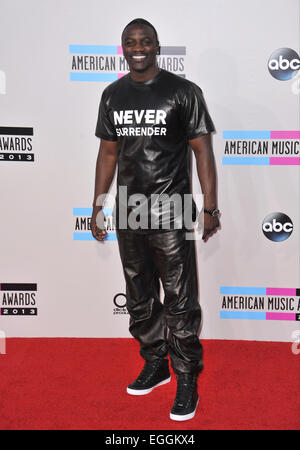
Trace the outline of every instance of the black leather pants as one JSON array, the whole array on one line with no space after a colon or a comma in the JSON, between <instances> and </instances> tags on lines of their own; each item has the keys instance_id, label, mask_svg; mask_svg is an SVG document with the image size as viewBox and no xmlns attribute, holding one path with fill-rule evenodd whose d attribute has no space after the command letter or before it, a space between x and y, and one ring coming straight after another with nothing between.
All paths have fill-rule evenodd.
<instances>
[{"instance_id":1,"label":"black leather pants","mask_svg":"<svg viewBox=\"0 0 300 450\"><path fill-rule=\"evenodd\" d=\"M117 232L120 254L126 282L127 309L130 315L129 331L140 342L140 354L146 360L152 360L158 357L165 357L169 351L172 367L175 373L198 373L202 368L202 346L197 334L201 319L201 311L198 299L198 291L195 255L195 246L193 240L185 240L185 230L174 230L166 232L147 234L142 234L121 231ZM159 279L161 279L165 295L163 305L160 299L160 286Z\"/></svg>"}]
</instances>

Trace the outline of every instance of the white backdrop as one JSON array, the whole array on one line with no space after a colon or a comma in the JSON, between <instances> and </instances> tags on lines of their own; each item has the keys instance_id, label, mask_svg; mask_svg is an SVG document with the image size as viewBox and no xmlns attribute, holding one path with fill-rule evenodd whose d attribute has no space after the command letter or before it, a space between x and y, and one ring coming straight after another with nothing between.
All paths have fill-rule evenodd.
<instances>
[{"instance_id":1,"label":"white backdrop","mask_svg":"<svg viewBox=\"0 0 300 450\"><path fill-rule=\"evenodd\" d=\"M196 241L203 322L201 337L209 339L244 339L274 341L290 341L292 332L299 328L299 222L299 153L279 155L284 158L295 157L293 165L286 159L274 164L259 159L253 164L245 164L245 155L233 155L240 160L225 160L225 143L234 141L232 131L252 131L245 142L258 142L256 131L265 131L264 139L271 148L275 131L296 131L299 127L299 97L297 93L297 76L288 80L277 80L268 71L268 59L278 48L291 48L299 54L299 4L298 0L208 1L152 0L151 4L143 0L105 2L101 0L25 0L0 0L0 212L0 329L9 337L128 337L128 319L122 295L125 287L116 240L109 240L103 245L89 238L87 219L93 200L94 174L99 142L94 135L100 95L109 82L93 79L122 72L118 52L121 32L127 23L138 16L149 20L157 29L162 47L161 64L197 83L202 89L217 130L213 138L219 182L219 206L222 211L222 229L207 242ZM271 212L281 212L290 217L294 229L289 238L281 242L270 241L262 231L262 221ZM83 54L108 57L106 70L95 70ZM296 143L296 133L280 135L276 142ZM194 193L201 193L194 169ZM245 303L232 303L234 295Z\"/></svg>"}]
</instances>

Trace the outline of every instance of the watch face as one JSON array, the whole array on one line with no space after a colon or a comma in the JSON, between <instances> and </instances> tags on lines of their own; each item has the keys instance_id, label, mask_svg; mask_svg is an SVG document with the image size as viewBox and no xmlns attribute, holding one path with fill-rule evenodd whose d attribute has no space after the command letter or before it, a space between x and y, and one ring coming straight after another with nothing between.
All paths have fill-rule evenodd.
<instances>
[{"instance_id":1,"label":"watch face","mask_svg":"<svg viewBox=\"0 0 300 450\"><path fill-rule=\"evenodd\" d=\"M220 211L217 209L216 209L212 212L212 216L219 216L220 215Z\"/></svg>"}]
</instances>

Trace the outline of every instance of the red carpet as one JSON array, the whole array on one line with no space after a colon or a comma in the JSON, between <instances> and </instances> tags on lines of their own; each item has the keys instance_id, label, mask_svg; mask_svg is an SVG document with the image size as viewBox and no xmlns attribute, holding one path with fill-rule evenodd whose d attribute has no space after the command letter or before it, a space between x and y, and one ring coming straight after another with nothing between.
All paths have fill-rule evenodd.
<instances>
[{"instance_id":1,"label":"red carpet","mask_svg":"<svg viewBox=\"0 0 300 450\"><path fill-rule=\"evenodd\" d=\"M99 339L41 338L23 339L9 338L6 342L6 354L0 354L0 430L44 429L135 430L211 430L300 429L300 356L292 353L290 343L207 340L203 340L205 368L199 378L200 402L195 419L177 424L169 419L169 412L175 395L176 385L174 375L171 383L158 388L147 396L136 397L126 394L126 385L134 379L143 364L138 352L137 342L132 339Z\"/></svg>"}]
</instances>

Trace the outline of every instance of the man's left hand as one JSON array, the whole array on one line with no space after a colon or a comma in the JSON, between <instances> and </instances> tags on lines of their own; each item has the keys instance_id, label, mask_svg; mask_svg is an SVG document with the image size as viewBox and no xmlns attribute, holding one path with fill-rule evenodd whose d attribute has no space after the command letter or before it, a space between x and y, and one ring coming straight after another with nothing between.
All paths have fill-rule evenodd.
<instances>
[{"instance_id":1,"label":"man's left hand","mask_svg":"<svg viewBox=\"0 0 300 450\"><path fill-rule=\"evenodd\" d=\"M204 240L206 240L214 234L217 230L220 224L218 216L212 216L206 213L204 213L204 230L202 238Z\"/></svg>"}]
</instances>

